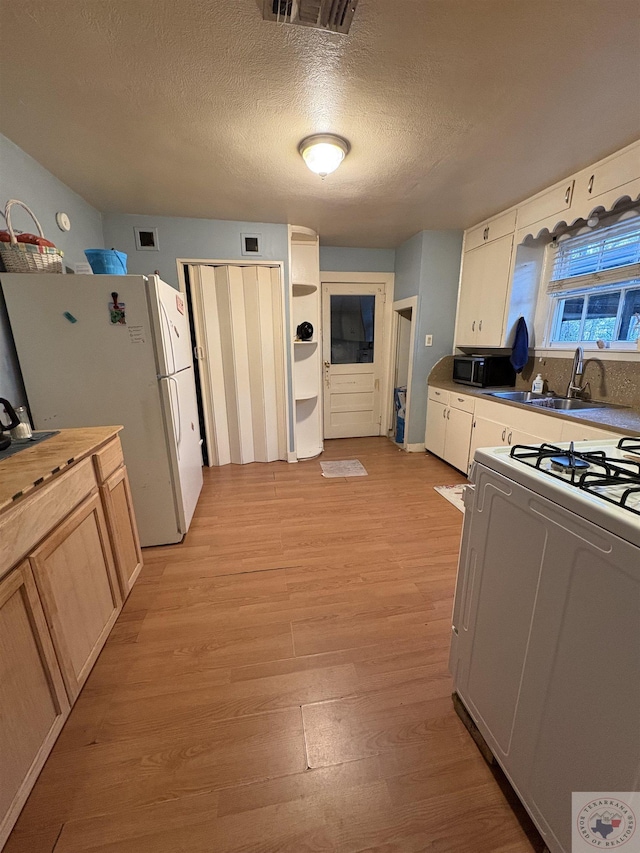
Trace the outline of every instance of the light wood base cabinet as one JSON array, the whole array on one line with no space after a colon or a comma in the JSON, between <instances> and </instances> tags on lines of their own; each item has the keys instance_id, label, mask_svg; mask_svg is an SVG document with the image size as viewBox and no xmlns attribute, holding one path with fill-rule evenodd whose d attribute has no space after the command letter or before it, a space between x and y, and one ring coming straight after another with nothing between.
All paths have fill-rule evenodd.
<instances>
[{"instance_id":1,"label":"light wood base cabinet","mask_svg":"<svg viewBox=\"0 0 640 853\"><path fill-rule=\"evenodd\" d=\"M125 467L121 466L101 485L101 493L122 597L126 599L142 568L143 563L133 507L131 492Z\"/></svg>"},{"instance_id":2,"label":"light wood base cabinet","mask_svg":"<svg viewBox=\"0 0 640 853\"><path fill-rule=\"evenodd\" d=\"M28 461L32 491L17 498L0 512L0 851L53 745L120 612L122 605L143 565L122 448L113 428L105 428L106 435L99 444L89 443L70 461L66 444L60 464L52 451L55 440L42 448L42 478L32 455ZM0 470L0 476L15 477L15 468Z\"/></svg>"},{"instance_id":3,"label":"light wood base cabinet","mask_svg":"<svg viewBox=\"0 0 640 853\"><path fill-rule=\"evenodd\" d=\"M121 598L116 577L109 537L99 495L97 492L81 504L72 515L49 535L31 557L31 562L49 627L69 697L73 702L84 683L119 613Z\"/></svg>"},{"instance_id":4,"label":"light wood base cabinet","mask_svg":"<svg viewBox=\"0 0 640 853\"><path fill-rule=\"evenodd\" d=\"M25 562L13 570L0 581L0 850L3 845L69 713L69 703L29 564Z\"/></svg>"}]
</instances>

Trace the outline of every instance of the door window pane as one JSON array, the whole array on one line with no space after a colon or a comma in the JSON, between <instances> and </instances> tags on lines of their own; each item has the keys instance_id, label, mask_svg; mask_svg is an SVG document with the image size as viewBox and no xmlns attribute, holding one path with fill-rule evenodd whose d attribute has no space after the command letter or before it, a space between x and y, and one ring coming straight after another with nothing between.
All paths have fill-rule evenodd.
<instances>
[{"instance_id":1,"label":"door window pane","mask_svg":"<svg viewBox=\"0 0 640 853\"><path fill-rule=\"evenodd\" d=\"M561 312L557 340L560 341L576 341L580 340L580 331L584 300L584 297L564 299L560 306Z\"/></svg>"},{"instance_id":2,"label":"door window pane","mask_svg":"<svg viewBox=\"0 0 640 853\"><path fill-rule=\"evenodd\" d=\"M600 339L607 341L614 341L618 308L620 299L620 290L612 293L607 293L589 296L582 340L593 341Z\"/></svg>"},{"instance_id":3,"label":"door window pane","mask_svg":"<svg viewBox=\"0 0 640 853\"><path fill-rule=\"evenodd\" d=\"M373 363L374 355L375 295L340 295L332 294L330 298L331 316L331 364Z\"/></svg>"},{"instance_id":4,"label":"door window pane","mask_svg":"<svg viewBox=\"0 0 640 853\"><path fill-rule=\"evenodd\" d=\"M640 336L640 288L626 291L622 313L619 339L623 341L636 341Z\"/></svg>"}]
</instances>

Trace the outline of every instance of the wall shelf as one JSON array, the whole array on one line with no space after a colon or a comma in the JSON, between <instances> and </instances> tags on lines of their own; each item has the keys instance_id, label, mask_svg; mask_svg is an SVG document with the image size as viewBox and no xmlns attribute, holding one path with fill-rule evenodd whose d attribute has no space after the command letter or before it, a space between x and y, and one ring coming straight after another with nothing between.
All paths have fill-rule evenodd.
<instances>
[{"instance_id":1,"label":"wall shelf","mask_svg":"<svg viewBox=\"0 0 640 853\"><path fill-rule=\"evenodd\" d=\"M292 293L294 297L309 295L316 292L318 288L315 284L301 283L292 283Z\"/></svg>"},{"instance_id":2,"label":"wall shelf","mask_svg":"<svg viewBox=\"0 0 640 853\"><path fill-rule=\"evenodd\" d=\"M289 226L290 253L291 333L293 344L293 381L295 404L295 451L297 459L306 459L319 455L323 448L321 349L318 345L321 335L320 285L319 262L319 246L317 234L310 229L300 226ZM304 321L312 324L315 338L310 341L295 341L296 329Z\"/></svg>"}]
</instances>

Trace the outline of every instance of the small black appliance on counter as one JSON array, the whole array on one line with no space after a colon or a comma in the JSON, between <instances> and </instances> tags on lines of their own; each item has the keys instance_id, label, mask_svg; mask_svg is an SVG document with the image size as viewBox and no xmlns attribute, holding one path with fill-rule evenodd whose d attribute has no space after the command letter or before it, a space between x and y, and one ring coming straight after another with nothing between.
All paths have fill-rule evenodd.
<instances>
[{"instance_id":1,"label":"small black appliance on counter","mask_svg":"<svg viewBox=\"0 0 640 853\"><path fill-rule=\"evenodd\" d=\"M11 438L10 434L2 435L3 432L9 433L10 430L18 426L20 422L18 417L15 411L9 402L5 398L0 398L0 412L4 411L4 413L9 417L9 423L4 423L0 418L0 451L8 448L11 443Z\"/></svg>"},{"instance_id":2,"label":"small black appliance on counter","mask_svg":"<svg viewBox=\"0 0 640 853\"><path fill-rule=\"evenodd\" d=\"M461 355L454 356L453 375L454 382L479 387L504 386L514 386L516 375L508 355Z\"/></svg>"}]
</instances>

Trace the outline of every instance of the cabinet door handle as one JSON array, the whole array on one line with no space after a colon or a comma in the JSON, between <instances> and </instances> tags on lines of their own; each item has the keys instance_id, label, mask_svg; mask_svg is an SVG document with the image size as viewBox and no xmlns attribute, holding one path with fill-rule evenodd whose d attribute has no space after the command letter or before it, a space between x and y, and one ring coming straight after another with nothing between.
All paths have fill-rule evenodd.
<instances>
[{"instance_id":1,"label":"cabinet door handle","mask_svg":"<svg viewBox=\"0 0 640 853\"><path fill-rule=\"evenodd\" d=\"M474 320L472 324L472 331L475 331L475 327L476 321Z\"/></svg>"},{"instance_id":2,"label":"cabinet door handle","mask_svg":"<svg viewBox=\"0 0 640 853\"><path fill-rule=\"evenodd\" d=\"M448 409L447 412L447 420L449 420L450 416L450 409Z\"/></svg>"},{"instance_id":3,"label":"cabinet door handle","mask_svg":"<svg viewBox=\"0 0 640 853\"><path fill-rule=\"evenodd\" d=\"M502 434L502 441L505 441L506 433L506 428L504 428Z\"/></svg>"},{"instance_id":4,"label":"cabinet door handle","mask_svg":"<svg viewBox=\"0 0 640 853\"><path fill-rule=\"evenodd\" d=\"M588 184L588 193L591 194L593 189L595 174L593 174L590 178Z\"/></svg>"},{"instance_id":5,"label":"cabinet door handle","mask_svg":"<svg viewBox=\"0 0 640 853\"><path fill-rule=\"evenodd\" d=\"M512 432L509 432L509 434L507 440L508 445L511 445L512 439Z\"/></svg>"},{"instance_id":6,"label":"cabinet door handle","mask_svg":"<svg viewBox=\"0 0 640 853\"><path fill-rule=\"evenodd\" d=\"M482 325L483 321L481 319L479 322L479 331L482 331Z\"/></svg>"},{"instance_id":7,"label":"cabinet door handle","mask_svg":"<svg viewBox=\"0 0 640 853\"><path fill-rule=\"evenodd\" d=\"M446 418L447 410L445 409L447 408L443 409L443 418Z\"/></svg>"},{"instance_id":8,"label":"cabinet door handle","mask_svg":"<svg viewBox=\"0 0 640 853\"><path fill-rule=\"evenodd\" d=\"M568 204L569 202L571 191L571 185L569 185L566 190L565 195L565 204Z\"/></svg>"},{"instance_id":9,"label":"cabinet door handle","mask_svg":"<svg viewBox=\"0 0 640 853\"><path fill-rule=\"evenodd\" d=\"M460 397L457 398L458 402L464 402L464 398Z\"/></svg>"}]
</instances>

